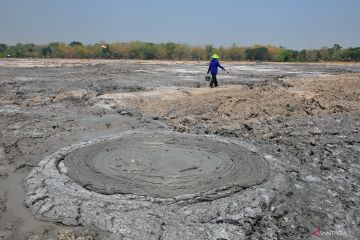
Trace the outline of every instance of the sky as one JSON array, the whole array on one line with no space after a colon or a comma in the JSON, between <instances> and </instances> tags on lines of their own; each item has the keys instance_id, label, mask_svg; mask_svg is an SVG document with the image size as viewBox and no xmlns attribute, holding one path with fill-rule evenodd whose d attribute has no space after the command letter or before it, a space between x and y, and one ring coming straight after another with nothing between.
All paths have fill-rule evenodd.
<instances>
[{"instance_id":1,"label":"sky","mask_svg":"<svg viewBox=\"0 0 360 240\"><path fill-rule=\"evenodd\" d=\"M156 43L169 41L194 45L210 45L227 47L235 44L239 46L251 46L255 44L281 46L291 49L311 49L325 47L331 47L336 43L344 47L360 47L360 0L180 0L71 0L0 0L0 43L11 45L18 43L25 43L46 44L52 42L64 42L79 41L86 44L92 44L100 41L115 42L143 41Z\"/></svg>"}]
</instances>

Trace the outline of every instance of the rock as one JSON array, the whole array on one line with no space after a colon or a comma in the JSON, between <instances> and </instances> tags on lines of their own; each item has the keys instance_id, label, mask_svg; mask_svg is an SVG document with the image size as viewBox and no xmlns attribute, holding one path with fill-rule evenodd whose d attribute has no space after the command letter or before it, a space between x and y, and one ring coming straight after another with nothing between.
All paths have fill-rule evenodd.
<instances>
[{"instance_id":1,"label":"rock","mask_svg":"<svg viewBox=\"0 0 360 240\"><path fill-rule=\"evenodd\" d=\"M309 133L312 135L318 135L322 134L322 132L319 128L315 127L311 130L309 130Z\"/></svg>"},{"instance_id":2,"label":"rock","mask_svg":"<svg viewBox=\"0 0 360 240\"><path fill-rule=\"evenodd\" d=\"M190 117L185 117L179 122L185 125L188 125L194 122L194 118Z\"/></svg>"},{"instance_id":3,"label":"rock","mask_svg":"<svg viewBox=\"0 0 360 240\"><path fill-rule=\"evenodd\" d=\"M245 123L244 126L247 130L252 131L254 129L254 125L252 124Z\"/></svg>"},{"instance_id":4,"label":"rock","mask_svg":"<svg viewBox=\"0 0 360 240\"><path fill-rule=\"evenodd\" d=\"M310 139L309 144L312 146L316 146L317 144L315 139Z\"/></svg>"}]
</instances>

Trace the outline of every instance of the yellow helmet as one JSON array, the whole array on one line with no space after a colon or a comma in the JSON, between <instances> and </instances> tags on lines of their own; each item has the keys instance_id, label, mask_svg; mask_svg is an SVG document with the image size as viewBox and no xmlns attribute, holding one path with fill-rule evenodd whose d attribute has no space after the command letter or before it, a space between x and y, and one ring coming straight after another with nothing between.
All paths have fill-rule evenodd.
<instances>
[{"instance_id":1,"label":"yellow helmet","mask_svg":"<svg viewBox=\"0 0 360 240\"><path fill-rule=\"evenodd\" d=\"M219 55L215 54L213 54L212 57L212 59L219 59Z\"/></svg>"}]
</instances>

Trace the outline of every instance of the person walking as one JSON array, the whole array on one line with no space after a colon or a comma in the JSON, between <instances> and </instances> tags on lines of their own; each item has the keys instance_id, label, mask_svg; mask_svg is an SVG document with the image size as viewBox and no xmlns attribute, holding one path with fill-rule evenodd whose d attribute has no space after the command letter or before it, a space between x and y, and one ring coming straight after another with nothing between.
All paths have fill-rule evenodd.
<instances>
[{"instance_id":1,"label":"person walking","mask_svg":"<svg viewBox=\"0 0 360 240\"><path fill-rule=\"evenodd\" d=\"M219 67L224 71L228 72L230 71L226 71L224 67L222 66L221 65L219 61L219 56L217 54L213 54L211 58L211 59L207 73L207 74L211 73L212 78L211 76L210 86L211 88L215 86L216 87L218 86L217 75L218 71L218 67Z\"/></svg>"}]
</instances>

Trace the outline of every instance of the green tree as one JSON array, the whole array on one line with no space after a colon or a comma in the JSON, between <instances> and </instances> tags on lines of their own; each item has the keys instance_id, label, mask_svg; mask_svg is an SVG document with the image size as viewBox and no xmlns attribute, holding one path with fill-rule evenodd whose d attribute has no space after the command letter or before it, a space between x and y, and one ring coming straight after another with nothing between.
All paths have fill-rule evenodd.
<instances>
[{"instance_id":1,"label":"green tree","mask_svg":"<svg viewBox=\"0 0 360 240\"><path fill-rule=\"evenodd\" d=\"M187 45L183 44L177 44L175 49L174 52L174 59L181 60L182 60L190 58L191 54L190 48Z\"/></svg>"},{"instance_id":2,"label":"green tree","mask_svg":"<svg viewBox=\"0 0 360 240\"><path fill-rule=\"evenodd\" d=\"M61 44L57 42L53 42L48 45L49 50L48 53L50 57L61 57L58 54L58 49L60 45Z\"/></svg>"},{"instance_id":3,"label":"green tree","mask_svg":"<svg viewBox=\"0 0 360 240\"><path fill-rule=\"evenodd\" d=\"M265 47L258 47L256 48L249 48L245 50L245 53L246 59L251 61L256 60L261 60L259 61L267 60L268 58L268 49Z\"/></svg>"},{"instance_id":4,"label":"green tree","mask_svg":"<svg viewBox=\"0 0 360 240\"><path fill-rule=\"evenodd\" d=\"M342 47L338 44L334 44L333 47L328 49L328 51L331 56L331 60L340 60L341 56L339 55L341 55L341 51Z\"/></svg>"},{"instance_id":5,"label":"green tree","mask_svg":"<svg viewBox=\"0 0 360 240\"><path fill-rule=\"evenodd\" d=\"M342 61L360 61L360 47L356 48L351 48L345 49L341 51L340 56Z\"/></svg>"},{"instance_id":6,"label":"green tree","mask_svg":"<svg viewBox=\"0 0 360 240\"><path fill-rule=\"evenodd\" d=\"M43 47L41 50L42 56L45 57L49 58L51 55L52 51L50 47L51 46L46 46L48 47Z\"/></svg>"},{"instance_id":7,"label":"green tree","mask_svg":"<svg viewBox=\"0 0 360 240\"><path fill-rule=\"evenodd\" d=\"M0 44L0 52L5 52L7 48L7 45L5 44Z\"/></svg>"},{"instance_id":8,"label":"green tree","mask_svg":"<svg viewBox=\"0 0 360 240\"><path fill-rule=\"evenodd\" d=\"M304 61L302 62L306 61L306 50L304 49L300 51L298 55L298 60L300 61Z\"/></svg>"},{"instance_id":9,"label":"green tree","mask_svg":"<svg viewBox=\"0 0 360 240\"><path fill-rule=\"evenodd\" d=\"M282 59L283 57L282 61L285 62L293 62L298 60L299 51L298 53L298 51L288 50L283 50L282 54L281 52Z\"/></svg>"},{"instance_id":10,"label":"green tree","mask_svg":"<svg viewBox=\"0 0 360 240\"><path fill-rule=\"evenodd\" d=\"M176 44L172 42L169 42L165 44L166 59L173 59L174 57L175 50L176 48Z\"/></svg>"},{"instance_id":11,"label":"green tree","mask_svg":"<svg viewBox=\"0 0 360 240\"><path fill-rule=\"evenodd\" d=\"M101 44L100 49L101 49L100 52L100 56L103 58L111 58L112 54L111 50L108 44Z\"/></svg>"},{"instance_id":12,"label":"green tree","mask_svg":"<svg viewBox=\"0 0 360 240\"><path fill-rule=\"evenodd\" d=\"M224 47L221 47L216 50L215 51L217 52L221 59L225 59L226 55L226 51Z\"/></svg>"},{"instance_id":13,"label":"green tree","mask_svg":"<svg viewBox=\"0 0 360 240\"><path fill-rule=\"evenodd\" d=\"M235 61L244 60L245 58L245 52L243 48L237 47L234 44L233 46L227 49L226 50L226 59L231 60L237 60Z\"/></svg>"},{"instance_id":14,"label":"green tree","mask_svg":"<svg viewBox=\"0 0 360 240\"><path fill-rule=\"evenodd\" d=\"M72 47L76 46L80 46L84 45L80 42L76 41L71 41L73 42L69 43L69 46L73 46Z\"/></svg>"},{"instance_id":15,"label":"green tree","mask_svg":"<svg viewBox=\"0 0 360 240\"><path fill-rule=\"evenodd\" d=\"M313 49L311 50L306 50L305 53L306 51L305 56L305 61L314 62L320 61L319 60L319 56L317 50Z\"/></svg>"},{"instance_id":16,"label":"green tree","mask_svg":"<svg viewBox=\"0 0 360 240\"><path fill-rule=\"evenodd\" d=\"M338 44L334 44L332 48L334 51L338 51L342 49L342 47Z\"/></svg>"},{"instance_id":17,"label":"green tree","mask_svg":"<svg viewBox=\"0 0 360 240\"><path fill-rule=\"evenodd\" d=\"M205 52L204 48L200 47L192 47L191 50L191 59L196 60L207 60L206 56L206 52Z\"/></svg>"},{"instance_id":18,"label":"green tree","mask_svg":"<svg viewBox=\"0 0 360 240\"><path fill-rule=\"evenodd\" d=\"M149 60L154 59L158 56L158 51L156 45L152 43L147 43L142 47L141 52L142 50L142 55L145 60Z\"/></svg>"},{"instance_id":19,"label":"green tree","mask_svg":"<svg viewBox=\"0 0 360 240\"><path fill-rule=\"evenodd\" d=\"M215 49L214 49L213 45L207 45L205 46L206 58L209 59L210 59L213 54L215 53Z\"/></svg>"}]
</instances>

